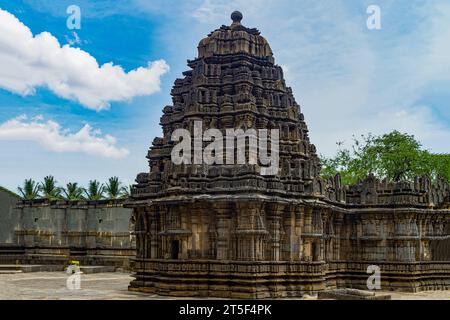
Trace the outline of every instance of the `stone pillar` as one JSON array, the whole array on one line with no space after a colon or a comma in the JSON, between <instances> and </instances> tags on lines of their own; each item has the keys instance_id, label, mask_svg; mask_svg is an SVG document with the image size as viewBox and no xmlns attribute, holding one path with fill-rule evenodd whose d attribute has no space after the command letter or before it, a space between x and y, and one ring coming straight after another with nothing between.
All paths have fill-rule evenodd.
<instances>
[{"instance_id":1,"label":"stone pillar","mask_svg":"<svg viewBox=\"0 0 450 320\"><path fill-rule=\"evenodd\" d=\"M322 261L323 259L324 253L323 228L322 209L315 208L313 211L313 222L312 231L314 239L315 247L315 251L317 252L313 252L315 262L316 261Z\"/></svg>"},{"instance_id":2,"label":"stone pillar","mask_svg":"<svg viewBox=\"0 0 450 320\"><path fill-rule=\"evenodd\" d=\"M336 217L333 222L333 219L331 222L334 226L334 231L333 250L332 259L335 260L340 260L340 258L341 238L345 235L341 234L343 233L343 227L342 229L343 221L343 217L339 215L339 217Z\"/></svg>"},{"instance_id":3,"label":"stone pillar","mask_svg":"<svg viewBox=\"0 0 450 320\"><path fill-rule=\"evenodd\" d=\"M263 210L263 204L259 203L240 202L236 204L237 212L237 223L236 234L238 245L237 255L240 260L249 261L262 260L264 257L264 251L266 238L268 234L265 226Z\"/></svg>"},{"instance_id":4,"label":"stone pillar","mask_svg":"<svg viewBox=\"0 0 450 320\"><path fill-rule=\"evenodd\" d=\"M204 226L206 221L208 221L209 229L210 234L208 240L211 242L210 245L214 252L214 258L218 260L226 260L230 258L229 253L230 250L229 245L229 234L230 232L228 222L229 224L229 213L228 204L223 202L219 202L217 203L209 204L207 208L202 207L200 212L202 221L201 225ZM208 210L208 214L206 216L204 213L206 208Z\"/></svg>"},{"instance_id":5,"label":"stone pillar","mask_svg":"<svg viewBox=\"0 0 450 320\"><path fill-rule=\"evenodd\" d=\"M313 209L309 207L305 208L304 226L304 233L309 234L313 233L312 232L312 217Z\"/></svg>"},{"instance_id":6,"label":"stone pillar","mask_svg":"<svg viewBox=\"0 0 450 320\"><path fill-rule=\"evenodd\" d=\"M227 233L228 235L227 220L227 214L222 210L221 210L216 213L217 223L217 251L216 256L217 260L227 260L228 258L228 240Z\"/></svg>"},{"instance_id":7,"label":"stone pillar","mask_svg":"<svg viewBox=\"0 0 450 320\"><path fill-rule=\"evenodd\" d=\"M302 232L302 214L303 208L293 207L294 213L294 245L293 249L294 251L294 255L293 257L295 261L300 261L302 258L302 236L301 238Z\"/></svg>"},{"instance_id":8,"label":"stone pillar","mask_svg":"<svg viewBox=\"0 0 450 320\"><path fill-rule=\"evenodd\" d=\"M311 241L308 239L304 239L303 242L303 251L302 258L303 256L303 261L312 261L312 254L311 250L312 248Z\"/></svg>"},{"instance_id":9,"label":"stone pillar","mask_svg":"<svg viewBox=\"0 0 450 320\"><path fill-rule=\"evenodd\" d=\"M312 244L311 238L310 238L313 231L312 225L312 221L313 209L310 207L306 207L304 208L303 231L302 235L303 247L303 252L302 256L304 261L312 261L313 259Z\"/></svg>"},{"instance_id":10,"label":"stone pillar","mask_svg":"<svg viewBox=\"0 0 450 320\"><path fill-rule=\"evenodd\" d=\"M144 258L145 256L145 237L146 233L145 218L145 211L140 208L134 210L136 210L136 244L137 252L136 254L138 258Z\"/></svg>"},{"instance_id":11,"label":"stone pillar","mask_svg":"<svg viewBox=\"0 0 450 320\"><path fill-rule=\"evenodd\" d=\"M177 216L179 220L179 225L180 229L185 230L189 230L190 228L188 221L188 217L186 213L186 211L180 209L182 208L178 207L177 208ZM184 236L178 240L180 241L179 259L188 259L188 238ZM192 211L188 210L189 214L190 213Z\"/></svg>"},{"instance_id":12,"label":"stone pillar","mask_svg":"<svg viewBox=\"0 0 450 320\"><path fill-rule=\"evenodd\" d=\"M157 235L160 230L158 230L158 222L159 216L156 210L158 210L156 208L152 208L152 210L148 213L149 217L149 231L147 235L149 239L150 244L150 252L148 256L149 258L153 259L160 258L158 255L158 244L157 239L158 239Z\"/></svg>"},{"instance_id":13,"label":"stone pillar","mask_svg":"<svg viewBox=\"0 0 450 320\"><path fill-rule=\"evenodd\" d=\"M283 213L283 224L285 232L285 234L283 246L283 260L287 260L291 261L293 256L292 247L293 240L294 236L294 230L293 232L294 227L293 224L294 224L292 212L287 208L286 208Z\"/></svg>"},{"instance_id":14,"label":"stone pillar","mask_svg":"<svg viewBox=\"0 0 450 320\"><path fill-rule=\"evenodd\" d=\"M266 211L271 237L270 248L269 250L270 254L267 258L274 261L280 261L281 257L280 253L281 239L281 223L282 219L283 209L282 205L278 204L267 204L266 207Z\"/></svg>"}]
</instances>

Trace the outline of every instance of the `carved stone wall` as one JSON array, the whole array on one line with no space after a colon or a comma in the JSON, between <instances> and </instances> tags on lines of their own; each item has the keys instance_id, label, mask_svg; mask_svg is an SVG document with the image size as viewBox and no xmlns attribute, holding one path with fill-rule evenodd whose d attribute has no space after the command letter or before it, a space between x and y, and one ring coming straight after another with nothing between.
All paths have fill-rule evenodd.
<instances>
[{"instance_id":1,"label":"carved stone wall","mask_svg":"<svg viewBox=\"0 0 450 320\"><path fill-rule=\"evenodd\" d=\"M412 182L396 182L398 183L377 180L373 175L368 176L365 180L356 185L348 186L342 186L339 174L333 179L329 179L325 184L325 194L327 198L333 202L341 202L347 204L347 206L364 206L368 207L373 206L377 207L384 206L412 206L420 208L448 208L450 201L450 185L447 181L439 180L433 183L428 177L418 177Z\"/></svg>"},{"instance_id":2,"label":"carved stone wall","mask_svg":"<svg viewBox=\"0 0 450 320\"><path fill-rule=\"evenodd\" d=\"M122 207L122 201L56 201L37 200L33 201L17 201L12 213L17 221L16 227L12 231L12 242L0 244L0 260L4 263L51 264L59 265L65 264L71 259L78 260L85 265L112 265L117 267L129 269L129 259L135 256L135 246L134 225L131 218L132 210Z\"/></svg>"},{"instance_id":3,"label":"carved stone wall","mask_svg":"<svg viewBox=\"0 0 450 320\"><path fill-rule=\"evenodd\" d=\"M164 107L162 119L163 136L154 139L148 154L150 171L138 174L127 206L132 208L136 224L136 241L137 255L134 261L134 280L130 285L130 290L177 296L206 296L240 298L257 298L299 296L332 287L346 287L365 288L368 276L367 267L374 264L381 266L383 288L412 291L450 288L450 262L447 249L450 237L450 189L448 183L420 178L411 183L388 183L376 180L372 175L356 186L342 186L339 176L326 182L319 177L320 166L315 147L310 141L304 118L290 88L285 85L282 68L276 65L269 44L257 30L244 27L241 23L242 14L234 12L232 26L222 26L200 41L197 58L187 62L191 70L183 72L184 78L175 81L172 91L173 105ZM212 165L187 163L176 166L171 160L171 152L174 146L171 136L175 129L186 128L194 139L196 121L201 122L203 129L214 128L225 134L227 129L280 129L279 172L272 175L262 175L261 164L240 164L216 163ZM252 150L245 148L246 158L251 156Z\"/></svg>"}]
</instances>

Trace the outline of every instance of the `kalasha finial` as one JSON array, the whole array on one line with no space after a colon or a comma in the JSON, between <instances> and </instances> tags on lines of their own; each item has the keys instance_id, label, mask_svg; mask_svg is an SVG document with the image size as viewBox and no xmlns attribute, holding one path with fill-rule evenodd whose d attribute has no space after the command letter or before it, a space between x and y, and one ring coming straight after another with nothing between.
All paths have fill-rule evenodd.
<instances>
[{"instance_id":1,"label":"kalasha finial","mask_svg":"<svg viewBox=\"0 0 450 320\"><path fill-rule=\"evenodd\" d=\"M240 23L243 18L243 17L242 13L238 11L234 11L231 15L231 20L232 18L233 23Z\"/></svg>"}]
</instances>

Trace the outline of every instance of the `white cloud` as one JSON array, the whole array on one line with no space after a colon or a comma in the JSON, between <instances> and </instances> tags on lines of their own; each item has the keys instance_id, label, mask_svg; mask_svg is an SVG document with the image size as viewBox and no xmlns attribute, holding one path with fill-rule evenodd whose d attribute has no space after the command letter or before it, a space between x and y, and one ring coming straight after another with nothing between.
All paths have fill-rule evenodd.
<instances>
[{"instance_id":1,"label":"white cloud","mask_svg":"<svg viewBox=\"0 0 450 320\"><path fill-rule=\"evenodd\" d=\"M269 7L272 7L277 4L272 0L260 1L262 0L233 0L227 1L207 0L203 0L200 6L193 10L192 17L202 23L215 22L222 20L224 17L229 19L231 13L236 10L241 10L244 15L244 20L251 16L256 17L260 17L266 14ZM216 27L220 27L219 23Z\"/></svg>"},{"instance_id":2,"label":"white cloud","mask_svg":"<svg viewBox=\"0 0 450 320\"><path fill-rule=\"evenodd\" d=\"M210 0L204 0L200 7L197 8L192 14L192 16L201 22L207 22L215 20L219 15L220 17L220 12L223 10L225 13L226 5L224 4L212 4Z\"/></svg>"},{"instance_id":3,"label":"white cloud","mask_svg":"<svg viewBox=\"0 0 450 320\"><path fill-rule=\"evenodd\" d=\"M44 116L39 116L29 119L24 115L7 121L0 125L0 140L11 141L31 141L37 143L47 150L58 152L76 152L111 158L123 158L129 154L128 149L116 147L117 140L112 135L106 135L102 136L100 130L92 128L89 124L85 124L78 132L72 133L67 129L62 128L57 122L50 120L44 121Z\"/></svg>"},{"instance_id":4,"label":"white cloud","mask_svg":"<svg viewBox=\"0 0 450 320\"><path fill-rule=\"evenodd\" d=\"M65 34L65 38L67 42L70 46L78 45L82 45L87 43L87 41L86 40L82 40L77 33L78 32L73 31L70 36L66 35Z\"/></svg>"},{"instance_id":5,"label":"white cloud","mask_svg":"<svg viewBox=\"0 0 450 320\"><path fill-rule=\"evenodd\" d=\"M126 73L121 66L117 66L110 62L99 66L95 58L83 50L65 45L61 46L57 39L48 32L43 32L33 37L31 30L9 12L0 9L0 88L22 95L33 95L38 86L46 86L58 96L76 101L88 108L96 110L107 109L112 101L126 101L138 96L148 95L160 91L160 77L168 71L169 67L164 60L149 62L147 67L140 67Z\"/></svg>"},{"instance_id":6,"label":"white cloud","mask_svg":"<svg viewBox=\"0 0 450 320\"><path fill-rule=\"evenodd\" d=\"M385 0L378 0L382 13L382 30L370 32L366 27L368 1L358 4L342 0L305 0L294 4L287 0L252 0L248 3L244 0L231 0L226 3L216 0L204 0L194 12L193 17L203 24L216 23L229 23L229 14L238 8L244 15L243 24L249 27L257 27L268 40L274 52L276 62L287 68L285 73L287 84L293 87L294 94L304 113L310 132L311 141L316 144L319 152L329 156L335 153L337 141L351 141L352 136L366 133L381 134L395 129L415 135L425 147L435 152L450 152L450 113L447 100L450 82L450 5L447 0L436 0L430 3L417 0L411 0L407 4Z\"/></svg>"}]
</instances>

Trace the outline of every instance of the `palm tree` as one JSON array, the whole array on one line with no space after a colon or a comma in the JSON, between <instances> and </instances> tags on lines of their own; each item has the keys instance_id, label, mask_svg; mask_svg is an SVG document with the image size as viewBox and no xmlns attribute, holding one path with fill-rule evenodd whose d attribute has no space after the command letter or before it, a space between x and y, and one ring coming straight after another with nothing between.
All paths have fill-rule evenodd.
<instances>
[{"instance_id":1,"label":"palm tree","mask_svg":"<svg viewBox=\"0 0 450 320\"><path fill-rule=\"evenodd\" d=\"M78 187L78 183L74 182L76 183L67 183L66 187L63 191L67 200L80 200L84 199L83 195L84 189L80 187Z\"/></svg>"},{"instance_id":2,"label":"palm tree","mask_svg":"<svg viewBox=\"0 0 450 320\"><path fill-rule=\"evenodd\" d=\"M116 199L120 197L125 190L126 192L126 188L122 187L118 177L114 176L116 177L113 177L109 178L108 182L105 187L105 191L107 194L109 199Z\"/></svg>"},{"instance_id":3,"label":"palm tree","mask_svg":"<svg viewBox=\"0 0 450 320\"><path fill-rule=\"evenodd\" d=\"M41 182L39 188L43 195L43 197L51 200L58 199L62 198L61 197L62 188L56 186L57 182L53 176L45 176L43 182Z\"/></svg>"},{"instance_id":4,"label":"palm tree","mask_svg":"<svg viewBox=\"0 0 450 320\"><path fill-rule=\"evenodd\" d=\"M131 194L133 186L131 185L127 186L129 187L124 187L123 190L121 197L122 198L127 198L131 197Z\"/></svg>"},{"instance_id":5,"label":"palm tree","mask_svg":"<svg viewBox=\"0 0 450 320\"><path fill-rule=\"evenodd\" d=\"M84 191L86 195L88 200L99 200L103 198L103 196L105 189L104 185L97 181L97 180L89 181L88 190L84 189Z\"/></svg>"},{"instance_id":6,"label":"palm tree","mask_svg":"<svg viewBox=\"0 0 450 320\"><path fill-rule=\"evenodd\" d=\"M30 179L26 179L24 182L23 187L18 187L18 190L21 194L24 199L29 200L33 200L39 197L39 189L40 191L39 185L34 180Z\"/></svg>"}]
</instances>

